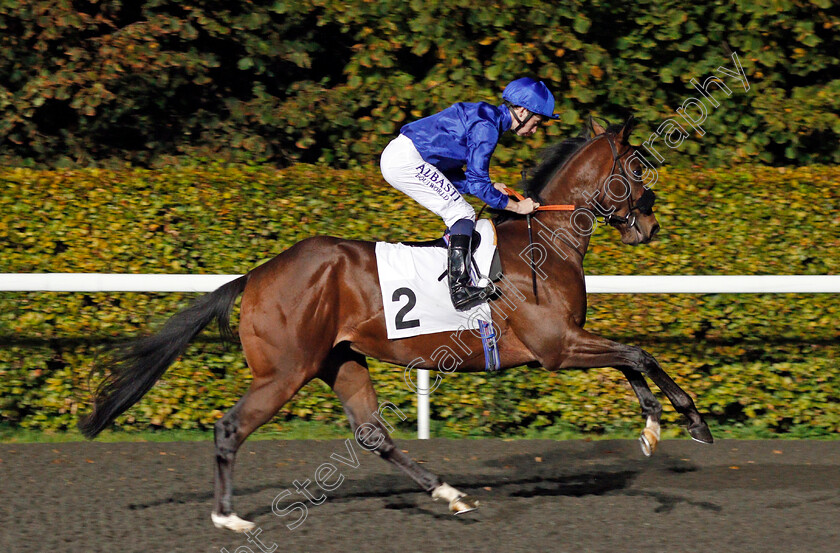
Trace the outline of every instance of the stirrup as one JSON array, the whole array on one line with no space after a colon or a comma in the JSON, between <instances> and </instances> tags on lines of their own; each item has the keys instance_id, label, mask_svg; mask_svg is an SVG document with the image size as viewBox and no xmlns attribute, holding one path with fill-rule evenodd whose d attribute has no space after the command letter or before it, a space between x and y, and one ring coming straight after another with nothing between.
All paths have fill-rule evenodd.
<instances>
[{"instance_id":1,"label":"stirrup","mask_svg":"<svg viewBox=\"0 0 840 553\"><path fill-rule=\"evenodd\" d=\"M487 300L486 288L482 288L470 286L460 286L456 289L450 289L450 297L453 305L457 311L467 311L483 303ZM456 300L456 295L462 296Z\"/></svg>"}]
</instances>

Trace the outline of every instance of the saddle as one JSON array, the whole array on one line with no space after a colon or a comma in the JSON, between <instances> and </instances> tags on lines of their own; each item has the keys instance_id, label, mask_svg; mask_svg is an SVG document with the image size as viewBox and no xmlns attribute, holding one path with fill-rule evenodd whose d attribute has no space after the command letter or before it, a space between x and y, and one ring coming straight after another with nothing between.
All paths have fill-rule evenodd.
<instances>
[{"instance_id":1,"label":"saddle","mask_svg":"<svg viewBox=\"0 0 840 553\"><path fill-rule=\"evenodd\" d=\"M438 270L431 267L446 266L448 244L446 236L437 239L420 242L403 242L396 244L376 242L376 260L388 339L397 339L440 332L459 332L466 329L477 330L480 335L484 353L486 371L495 372L501 368L495 328L492 322L492 313L488 303L463 311L456 311L450 301L449 283L440 282L447 277L448 271L444 270L440 277L434 274ZM502 264L495 243L495 232L490 221L482 219L472 237L472 253L473 283L477 284L480 279L488 278L495 283L502 279ZM489 249L486 244L480 248L482 232L485 239L491 241Z\"/></svg>"}]
</instances>

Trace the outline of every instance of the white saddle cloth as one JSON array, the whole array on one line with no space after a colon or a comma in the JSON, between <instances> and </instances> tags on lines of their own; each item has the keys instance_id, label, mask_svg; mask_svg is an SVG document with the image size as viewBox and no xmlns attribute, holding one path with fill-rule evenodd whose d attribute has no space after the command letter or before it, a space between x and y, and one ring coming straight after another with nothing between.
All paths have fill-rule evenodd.
<instances>
[{"instance_id":1,"label":"white saddle cloth","mask_svg":"<svg viewBox=\"0 0 840 553\"><path fill-rule=\"evenodd\" d=\"M447 268L447 252L445 248L435 247L413 247L399 243L395 244L378 242L375 247L379 278L389 339L405 338L425 334L449 331L479 329L479 321L491 322L491 312L486 302L468 311L456 311L451 302L447 278L437 280ZM482 237L478 251L473 253L477 270L483 278L488 275L496 246L495 228L488 219L480 219L475 228Z\"/></svg>"}]
</instances>

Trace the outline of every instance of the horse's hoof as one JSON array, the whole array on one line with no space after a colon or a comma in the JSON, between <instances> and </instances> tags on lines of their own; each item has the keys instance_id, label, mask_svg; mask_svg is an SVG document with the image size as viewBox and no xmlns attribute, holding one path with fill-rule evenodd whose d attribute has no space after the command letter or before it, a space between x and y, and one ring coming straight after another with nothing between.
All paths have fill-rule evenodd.
<instances>
[{"instance_id":1,"label":"horse's hoof","mask_svg":"<svg viewBox=\"0 0 840 553\"><path fill-rule=\"evenodd\" d=\"M449 507L451 512L455 515L463 514L477 509L479 505L479 501L476 499L466 495L465 495L451 501Z\"/></svg>"},{"instance_id":2,"label":"horse's hoof","mask_svg":"<svg viewBox=\"0 0 840 553\"><path fill-rule=\"evenodd\" d=\"M697 424L691 425L687 429L691 437L696 441L703 443L710 444L714 443L714 439L708 425L704 422L702 422Z\"/></svg>"},{"instance_id":3,"label":"horse's hoof","mask_svg":"<svg viewBox=\"0 0 840 553\"><path fill-rule=\"evenodd\" d=\"M229 515L218 515L214 513L211 513L211 518L214 525L217 528L227 529L236 532L245 532L256 527L254 523L240 518L234 512Z\"/></svg>"},{"instance_id":4,"label":"horse's hoof","mask_svg":"<svg viewBox=\"0 0 840 553\"><path fill-rule=\"evenodd\" d=\"M648 428L645 428L639 438L640 445L643 453L646 457L650 457L655 451L658 444L658 438L652 430Z\"/></svg>"},{"instance_id":5,"label":"horse's hoof","mask_svg":"<svg viewBox=\"0 0 840 553\"><path fill-rule=\"evenodd\" d=\"M478 499L473 498L445 483L442 483L431 492L431 495L434 500L443 499L448 502L450 512L457 515L469 512L474 510L478 507L479 503Z\"/></svg>"}]
</instances>

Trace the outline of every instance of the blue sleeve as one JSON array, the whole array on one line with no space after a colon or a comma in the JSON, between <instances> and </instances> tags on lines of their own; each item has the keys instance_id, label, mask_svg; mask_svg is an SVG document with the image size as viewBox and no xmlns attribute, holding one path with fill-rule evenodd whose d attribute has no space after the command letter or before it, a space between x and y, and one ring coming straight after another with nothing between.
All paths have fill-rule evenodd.
<instances>
[{"instance_id":1,"label":"blue sleeve","mask_svg":"<svg viewBox=\"0 0 840 553\"><path fill-rule=\"evenodd\" d=\"M499 137L499 132L489 121L479 121L469 129L467 139L467 155L465 176L469 193L484 201L490 208L502 209L508 205L508 196L495 189L492 184L489 174L490 159L496 147Z\"/></svg>"},{"instance_id":2,"label":"blue sleeve","mask_svg":"<svg viewBox=\"0 0 840 553\"><path fill-rule=\"evenodd\" d=\"M468 190L467 185L466 178L464 172L462 168L457 168L445 172L444 174L451 183L455 186L458 191L463 193Z\"/></svg>"}]
</instances>

